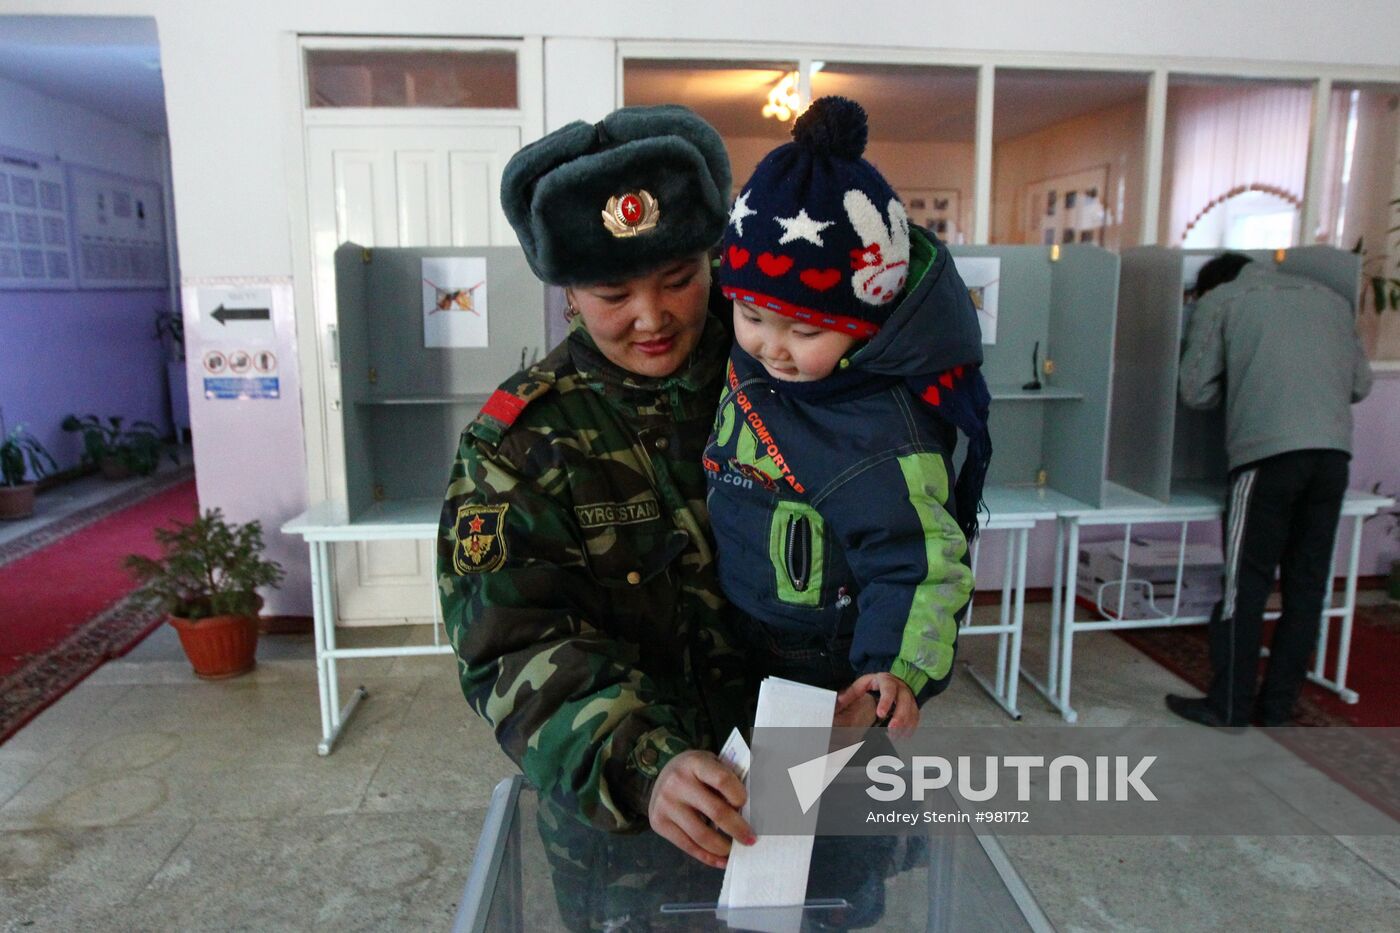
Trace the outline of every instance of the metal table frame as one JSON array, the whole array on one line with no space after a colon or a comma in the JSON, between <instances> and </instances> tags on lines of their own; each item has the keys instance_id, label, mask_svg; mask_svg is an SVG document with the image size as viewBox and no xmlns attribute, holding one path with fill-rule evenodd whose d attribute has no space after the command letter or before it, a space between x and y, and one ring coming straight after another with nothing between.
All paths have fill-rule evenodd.
<instances>
[{"instance_id":1,"label":"metal table frame","mask_svg":"<svg viewBox=\"0 0 1400 933\"><path fill-rule=\"evenodd\" d=\"M983 496L990 514L982 526L982 532L1005 531L1007 535L1001 594L999 621L995 624L973 625L974 606L968 605L958 637L973 635L996 635L998 639L997 656L994 675L990 680L969 662L964 662L964 668L977 685L1014 720L1022 718L1017 703L1024 620L1027 560L1030 533L1038 523L1056 519L1060 510L1083 507L1082 503L1045 488L1027 487L988 486ZM978 568L983 538L981 534L972 546L971 568L975 577Z\"/></svg>"},{"instance_id":2,"label":"metal table frame","mask_svg":"<svg viewBox=\"0 0 1400 933\"><path fill-rule=\"evenodd\" d=\"M1103 508L1063 509L1058 516L1049 649L1044 683L1022 670L1021 675L1071 724L1079 718L1070 703L1074 635L1079 632L1187 626L1207 623L1208 617L1178 615L1189 524L1223 518L1223 494L1201 487L1183 488L1166 504L1115 486L1108 491ZM1308 679L1338 694L1346 703L1357 703L1357 693L1345 687L1358 577L1363 520L1394 504L1394 500L1367 493L1348 491L1341 516L1353 520L1342 605L1333 606L1338 547L1334 549L1328 580L1333 581L1326 596L1315 661ZM1180 524L1180 533L1172 612L1163 618L1129 619L1123 618L1133 524ZM1079 539L1081 526L1123 525L1124 556L1117 615L1108 619L1078 621L1076 615ZM1328 678L1325 673L1330 619L1341 620L1335 679ZM1270 612L1265 618L1277 618L1278 613Z\"/></svg>"},{"instance_id":3,"label":"metal table frame","mask_svg":"<svg viewBox=\"0 0 1400 933\"><path fill-rule=\"evenodd\" d=\"M323 502L284 524L280 531L301 536L310 546L310 570L313 598L313 620L322 734L317 750L322 757L330 754L361 701L369 696L363 684L355 687L348 702L341 707L337 663L339 659L393 657L453 654L452 646L441 641L441 624L433 625L433 644L340 649L336 643L337 600L331 551L332 543L393 540L426 541L436 540L441 505L433 500L377 503L363 518L351 522L343 504ZM434 623L441 621L434 586L432 608Z\"/></svg>"}]
</instances>

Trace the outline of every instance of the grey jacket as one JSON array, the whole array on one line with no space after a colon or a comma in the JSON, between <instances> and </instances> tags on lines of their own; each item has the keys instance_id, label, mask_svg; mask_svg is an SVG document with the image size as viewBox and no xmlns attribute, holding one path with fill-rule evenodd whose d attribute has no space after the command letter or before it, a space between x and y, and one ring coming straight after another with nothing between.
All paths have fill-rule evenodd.
<instances>
[{"instance_id":1,"label":"grey jacket","mask_svg":"<svg viewBox=\"0 0 1400 933\"><path fill-rule=\"evenodd\" d=\"M1286 274L1259 261L1245 266L1235 280L1215 288L1200 301L1190 319L1181 366L1180 394L1184 405L1195 408L1212 408L1225 398L1227 431L1226 443L1230 469L1293 450L1328 449L1351 452L1352 420L1349 405L1365 398L1372 384L1371 370L1355 328L1352 308L1342 296L1313 280Z\"/></svg>"}]
</instances>

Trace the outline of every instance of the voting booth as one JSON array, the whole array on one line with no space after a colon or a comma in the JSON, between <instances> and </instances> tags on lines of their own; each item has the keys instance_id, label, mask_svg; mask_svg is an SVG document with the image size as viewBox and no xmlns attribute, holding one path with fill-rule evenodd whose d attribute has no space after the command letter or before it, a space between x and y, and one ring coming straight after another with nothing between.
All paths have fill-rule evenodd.
<instances>
[{"instance_id":1,"label":"voting booth","mask_svg":"<svg viewBox=\"0 0 1400 933\"><path fill-rule=\"evenodd\" d=\"M347 502L351 519L361 516L375 503L441 499L462 429L472 421L495 387L545 350L545 287L530 270L519 247L423 248L364 248L348 242L337 250L335 259L345 450Z\"/></svg>"},{"instance_id":2,"label":"voting booth","mask_svg":"<svg viewBox=\"0 0 1400 933\"><path fill-rule=\"evenodd\" d=\"M1087 244L1059 246L954 246L949 249L982 314L984 349L983 373L992 395L991 421L995 450L988 478L988 486L1044 486L1092 506L1102 500L1109 429L1109 404L1119 261L1117 255Z\"/></svg>"},{"instance_id":3,"label":"voting booth","mask_svg":"<svg viewBox=\"0 0 1400 933\"><path fill-rule=\"evenodd\" d=\"M1156 246L1124 250L1117 312L1118 328L1115 348L1108 473L1109 482L1166 503L1183 485L1223 486L1227 471L1223 406L1207 411L1190 410L1180 404L1177 390L1181 349L1189 319L1185 292L1193 286L1200 268L1221 251L1186 251ZM1314 246L1288 250L1244 252L1257 262L1276 263L1282 272L1313 279L1339 293L1356 309L1359 300L1360 256L1330 247Z\"/></svg>"}]
</instances>

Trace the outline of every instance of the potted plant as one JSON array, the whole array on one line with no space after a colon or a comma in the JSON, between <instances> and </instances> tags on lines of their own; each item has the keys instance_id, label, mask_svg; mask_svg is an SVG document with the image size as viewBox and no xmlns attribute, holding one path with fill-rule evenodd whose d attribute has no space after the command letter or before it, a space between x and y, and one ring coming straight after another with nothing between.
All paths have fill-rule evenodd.
<instances>
[{"instance_id":1,"label":"potted plant","mask_svg":"<svg viewBox=\"0 0 1400 933\"><path fill-rule=\"evenodd\" d=\"M155 535L164 552L158 560L136 554L127 556L125 566L144 585L137 600L166 612L197 675L207 679L220 679L244 674L254 668L258 631L257 616L263 602L256 592L259 587L277 587L284 577L282 566L263 557L262 525L256 520L240 525L227 523L220 509L210 509L190 523L175 522L173 528L156 528Z\"/></svg>"},{"instance_id":2,"label":"potted plant","mask_svg":"<svg viewBox=\"0 0 1400 933\"><path fill-rule=\"evenodd\" d=\"M36 483L24 481L29 474L37 481L57 469L55 461L38 440L20 424L7 433L2 412L0 412L0 520L24 518L34 514Z\"/></svg>"},{"instance_id":3,"label":"potted plant","mask_svg":"<svg viewBox=\"0 0 1400 933\"><path fill-rule=\"evenodd\" d=\"M134 475L147 476L155 471L162 451L166 446L159 436L156 426L147 421L135 421L128 427L123 427L124 419L119 416L109 416L105 424L95 415L78 416L70 414L62 423L63 431L82 433L84 447L82 457L83 463L96 465L107 479L120 480ZM178 455L171 449L170 454L174 462L178 463Z\"/></svg>"}]
</instances>

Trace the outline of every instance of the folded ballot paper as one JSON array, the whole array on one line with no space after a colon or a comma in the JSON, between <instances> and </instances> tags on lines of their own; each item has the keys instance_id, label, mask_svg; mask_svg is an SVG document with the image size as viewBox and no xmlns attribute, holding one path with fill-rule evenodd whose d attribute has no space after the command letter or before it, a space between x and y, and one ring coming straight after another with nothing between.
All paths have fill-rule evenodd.
<instances>
[{"instance_id":1,"label":"folded ballot paper","mask_svg":"<svg viewBox=\"0 0 1400 933\"><path fill-rule=\"evenodd\" d=\"M747 846L737 843L732 846L722 885L716 913L732 927L781 933L798 930L802 921L814 836L759 835L755 845ZM761 684L754 727L802 727L829 731L835 710L836 692L770 676ZM750 751L737 730L733 732L719 755L749 785ZM741 813L747 821L751 818L750 803L746 803Z\"/></svg>"}]
</instances>

